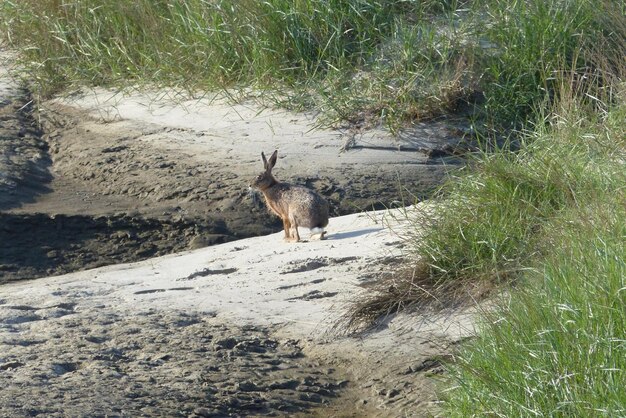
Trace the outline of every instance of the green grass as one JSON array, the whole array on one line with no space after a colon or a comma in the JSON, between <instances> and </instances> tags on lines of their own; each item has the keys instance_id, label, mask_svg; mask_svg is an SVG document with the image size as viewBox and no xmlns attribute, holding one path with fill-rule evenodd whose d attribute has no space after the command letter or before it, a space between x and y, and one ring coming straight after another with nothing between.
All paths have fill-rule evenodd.
<instances>
[{"instance_id":1,"label":"green grass","mask_svg":"<svg viewBox=\"0 0 626 418\"><path fill-rule=\"evenodd\" d=\"M618 93L604 101L618 101L623 104L612 106L611 112L595 113L594 103L585 103L570 92L570 102L560 101L548 116L540 118L534 129L521 134L514 151L505 147L496 152L479 153L464 170L454 175L429 202L423 212L408 221L414 225L404 234L406 253L410 262L394 278L392 284L384 282L364 300L358 302L348 323L355 328L369 323L378 316L412 305L448 305L469 302L499 291L505 286L519 284L526 270L547 251L542 247L550 237L545 228L569 211L591 205L602 205L617 196L623 196L626 183L624 158L626 154L625 100Z\"/></svg>"},{"instance_id":2,"label":"green grass","mask_svg":"<svg viewBox=\"0 0 626 418\"><path fill-rule=\"evenodd\" d=\"M623 193L608 205L604 199L601 205L591 203L587 209L564 215L547 227L549 253L525 279L530 283L528 288L514 292L510 303L490 314L479 337L463 349L453 370L453 389L447 392L447 416L626 416L626 308L626 213Z\"/></svg>"},{"instance_id":3,"label":"green grass","mask_svg":"<svg viewBox=\"0 0 626 418\"><path fill-rule=\"evenodd\" d=\"M517 127L554 91L553 80L560 71L574 71L582 74L594 65L593 58L577 56L581 46L608 44L620 31L607 30L616 19L610 17L622 13L612 2L581 0L563 2L484 0L469 2L453 0L300 0L296 1L210 0L130 1L6 0L0 3L0 33L9 46L18 49L32 86L44 96L80 85L171 87L192 92L226 89L252 89L266 92L265 98L288 107L320 110L328 123L350 123L359 126L383 123L396 130L411 121L427 119L455 111L465 101L483 94L485 121L491 126Z\"/></svg>"},{"instance_id":4,"label":"green grass","mask_svg":"<svg viewBox=\"0 0 626 418\"><path fill-rule=\"evenodd\" d=\"M626 416L626 302L626 112L626 86L624 66L614 65L616 56L626 51L625 36L620 42L602 44L610 47L601 53L596 47L580 48L578 57L587 54L597 65L582 78L579 71L564 71L552 81L551 93L535 111L533 124L526 123L526 129L514 137L511 145L478 154L466 169L444 185L423 214L409 219L414 225L407 235L406 246L410 263L390 280L383 281L364 299L356 304L347 325L355 328L379 316L410 306L423 308L470 303L490 295L496 306L483 314L481 333L458 352L442 388L443 416L494 416L513 417L542 416ZM611 28L620 28L623 17L619 18ZM574 60L569 66L576 69L580 62Z\"/></svg>"},{"instance_id":5,"label":"green grass","mask_svg":"<svg viewBox=\"0 0 626 418\"><path fill-rule=\"evenodd\" d=\"M545 416L626 416L626 303L626 84L622 81L613 87L613 96L601 98L603 103L614 103L598 110L595 103L586 102L570 93L570 101L562 100L525 135L519 150L480 154L471 169L446 183L439 197L428 203L426 211L408 219L413 225L405 237L409 263L390 279L382 281L364 299L357 301L347 320L348 329L358 329L380 316L408 307L425 309L477 302L490 295L492 302L482 316L480 334L457 353L442 386L443 416L497 416L508 417Z\"/></svg>"},{"instance_id":6,"label":"green grass","mask_svg":"<svg viewBox=\"0 0 626 418\"><path fill-rule=\"evenodd\" d=\"M485 58L484 73L484 91L488 114L496 120L496 124L518 126L540 108L547 98L556 98L559 88L557 84L567 71L588 76L598 67L597 56L582 52L602 49L601 56L617 65L623 61L623 40L625 29L623 3L607 1L548 1L536 0L520 1L488 0L484 2L484 19L478 31L489 44L496 46Z\"/></svg>"},{"instance_id":7,"label":"green grass","mask_svg":"<svg viewBox=\"0 0 626 418\"><path fill-rule=\"evenodd\" d=\"M332 121L353 121L372 117L384 120L409 119L419 115L412 109L421 98L427 103L438 90L430 87L436 79L448 84L440 90L456 90L453 100L465 94L458 84L457 63L448 64L449 56L455 48L454 41L437 33L430 21L435 14L445 23L446 15L456 2L431 1L317 0L296 1L274 0L263 2L249 0L139 1L130 2L119 0L104 2L90 0L72 1L6 0L0 6L0 24L9 45L21 49L23 59L38 90L45 95L77 85L128 85L171 86L192 91L200 91L250 87L266 91L283 105L295 107L318 107ZM441 113L439 104L426 104L424 114Z\"/></svg>"},{"instance_id":8,"label":"green grass","mask_svg":"<svg viewBox=\"0 0 626 418\"><path fill-rule=\"evenodd\" d=\"M441 201L434 206L434 222L420 238L409 241L415 255L414 273L395 285L402 289L403 304L432 302L432 295L445 304L466 298L470 300L487 293L504 295L495 298L498 308L485 314L481 332L473 342L465 345L450 368L452 376L444 390L445 416L622 416L626 414L626 295L626 123L625 83L621 82L612 87L613 95L600 101L613 104L597 110L598 97L587 103L570 95L570 101L563 100L526 135L519 151L482 155L475 169L447 185Z\"/></svg>"}]
</instances>

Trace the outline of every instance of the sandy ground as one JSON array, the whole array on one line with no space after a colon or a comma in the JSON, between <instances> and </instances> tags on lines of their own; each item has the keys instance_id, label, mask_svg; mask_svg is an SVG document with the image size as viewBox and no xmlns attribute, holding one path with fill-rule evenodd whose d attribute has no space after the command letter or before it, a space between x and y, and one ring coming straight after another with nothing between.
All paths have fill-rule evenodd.
<instances>
[{"instance_id":1,"label":"sandy ground","mask_svg":"<svg viewBox=\"0 0 626 418\"><path fill-rule=\"evenodd\" d=\"M223 97L183 98L172 92L120 94L106 90L90 90L36 104L8 75L7 56L0 54L0 388L0 416L422 416L436 410L435 384L444 370L440 361L453 351L455 344L473 332L471 310L394 316L384 320L376 330L359 336L344 336L334 328L366 286L402 262L402 241L394 231L402 230L402 212L353 212L412 202L437 186L448 171L461 163L453 154L462 143L463 123L446 119L418 124L395 139L380 129L363 132L317 128L315 116L263 108L251 101L232 104ZM259 236L280 230L280 222L269 215L260 198L248 192L249 179L261 169L260 152L279 149L280 158L274 173L280 178L315 188L330 201L333 215L327 241L286 244L281 233Z\"/></svg>"},{"instance_id":2,"label":"sandy ground","mask_svg":"<svg viewBox=\"0 0 626 418\"><path fill-rule=\"evenodd\" d=\"M318 127L315 115L264 108L252 100L234 103L222 96L191 99L169 92L124 94L102 89L79 91L34 105L30 96L8 76L8 57L0 53L0 219L4 227L0 229L0 282L59 274L116 263L132 261L279 231L280 220L268 215L262 199L249 192L248 183L262 168L260 153L279 149L279 160L273 172L281 180L303 184L316 189L328 199L333 216L412 203L439 185L448 171L462 164L454 155L456 148L464 146L464 122L451 118L417 124L395 138L383 130L325 129ZM21 233L26 227L34 233Z\"/></svg>"},{"instance_id":3,"label":"sandy ground","mask_svg":"<svg viewBox=\"0 0 626 418\"><path fill-rule=\"evenodd\" d=\"M434 390L438 374L444 372L439 359L452 353L455 344L473 332L471 312L458 311L434 316L416 314L395 316L375 331L357 337L338 334L334 327L366 283L402 256L398 221L403 216L383 211L332 218L328 240L290 244L283 242L282 233L247 239L130 264L105 267L56 277L6 284L0 288L0 384L7 389L0 396L0 408L16 416L77 414L82 415L114 414L238 416L297 413L325 416L425 416L434 411L437 400Z\"/></svg>"}]
</instances>

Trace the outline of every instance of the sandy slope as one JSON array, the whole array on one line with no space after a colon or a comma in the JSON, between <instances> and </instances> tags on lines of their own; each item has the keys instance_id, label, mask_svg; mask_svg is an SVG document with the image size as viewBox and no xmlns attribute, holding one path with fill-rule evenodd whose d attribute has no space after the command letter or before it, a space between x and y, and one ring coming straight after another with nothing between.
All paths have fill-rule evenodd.
<instances>
[{"instance_id":1,"label":"sandy slope","mask_svg":"<svg viewBox=\"0 0 626 418\"><path fill-rule=\"evenodd\" d=\"M137 386L148 395L127 399L116 393L97 395L134 412L180 405L184 415L192 412L237 415L277 413L380 415L424 415L435 400L432 377L442 370L435 357L448 354L455 343L471 332L471 315L461 312L429 318L416 315L390 318L384 327L363 337L345 337L331 331L333 326L372 275L401 255L399 213L378 212L332 218L327 240L289 244L282 241L282 233L248 239L131 264L113 266L33 281L13 283L0 287L0 364L2 387L11 387L19 382L20 390L40 396L39 412L50 414L58 413L47 392L36 391L45 375L45 384L55 388L71 379L76 384L49 392L93 398L94 373L107 379L110 366L132 394ZM304 353L301 365L278 368L283 374L256 372L247 376L237 364L226 362L237 370L212 370L209 365L225 367L219 344L233 347L239 344L260 348L264 355L281 365L284 348L292 344ZM146 406L144 398L158 395L163 385L150 385L149 376L156 373L166 382L176 380L174 371L163 376L140 363L144 355L160 370L175 357L177 370L182 369L211 384L212 398L207 400L200 395L183 400L176 398ZM196 341L191 348L180 343L191 326L214 337ZM0 407L17 413L20 409L10 403L13 396L0 395ZM100 401L88 407L83 399L81 405L94 414L107 410ZM247 399L257 393L257 410L245 409ZM259 365L253 351L242 354L248 363ZM162 330L174 340L163 338L155 344L155 332ZM103 365L98 353L109 353L105 360L115 364ZM275 405L274 394L284 401L283 409ZM127 337L138 340L134 346L124 346ZM277 392L280 382L296 381ZM313 400L301 398L302 393L316 394ZM224 376L242 374L233 382ZM204 346L203 356L193 355ZM99 346L85 352L83 346ZM84 335L76 341L76 332Z\"/></svg>"}]
</instances>

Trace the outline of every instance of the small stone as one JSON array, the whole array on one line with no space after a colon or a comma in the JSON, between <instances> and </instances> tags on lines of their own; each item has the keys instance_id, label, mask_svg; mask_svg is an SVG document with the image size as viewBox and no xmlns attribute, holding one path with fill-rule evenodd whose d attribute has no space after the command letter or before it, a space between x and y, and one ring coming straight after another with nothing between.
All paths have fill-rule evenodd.
<instances>
[{"instance_id":1,"label":"small stone","mask_svg":"<svg viewBox=\"0 0 626 418\"><path fill-rule=\"evenodd\" d=\"M314 378L310 376L307 376L301 379L300 384L306 386L310 386L315 384L315 380Z\"/></svg>"},{"instance_id":2,"label":"small stone","mask_svg":"<svg viewBox=\"0 0 626 418\"><path fill-rule=\"evenodd\" d=\"M395 397L400 394L400 391L394 388L395 389L392 389L388 390L385 396L390 399Z\"/></svg>"},{"instance_id":3,"label":"small stone","mask_svg":"<svg viewBox=\"0 0 626 418\"><path fill-rule=\"evenodd\" d=\"M258 391L259 387L254 383L250 381L246 381L242 382L237 382L233 388L237 391L241 391L245 392Z\"/></svg>"},{"instance_id":4,"label":"small stone","mask_svg":"<svg viewBox=\"0 0 626 418\"><path fill-rule=\"evenodd\" d=\"M321 403L323 399L322 398L321 396L315 393L302 393L298 396L300 400L305 401L317 403Z\"/></svg>"},{"instance_id":5,"label":"small stone","mask_svg":"<svg viewBox=\"0 0 626 418\"><path fill-rule=\"evenodd\" d=\"M237 342L236 338L228 337L221 339L217 340L214 342L214 346L216 350L225 349L232 349L236 346Z\"/></svg>"},{"instance_id":6,"label":"small stone","mask_svg":"<svg viewBox=\"0 0 626 418\"><path fill-rule=\"evenodd\" d=\"M8 362L1 364L0 365L0 370L7 370L16 369L24 365L25 364L18 361L10 361L12 362Z\"/></svg>"},{"instance_id":7,"label":"small stone","mask_svg":"<svg viewBox=\"0 0 626 418\"><path fill-rule=\"evenodd\" d=\"M243 341L239 343L234 347L234 348L240 351L254 353L265 353L267 350L263 347L260 345L259 341Z\"/></svg>"},{"instance_id":8,"label":"small stone","mask_svg":"<svg viewBox=\"0 0 626 418\"><path fill-rule=\"evenodd\" d=\"M190 241L188 245L188 249L197 249L225 242L227 237L227 236L223 234L205 234L201 235L195 235Z\"/></svg>"},{"instance_id":9,"label":"small stone","mask_svg":"<svg viewBox=\"0 0 626 418\"><path fill-rule=\"evenodd\" d=\"M340 388L346 387L350 382L349 380L342 380L338 382L337 382L336 386Z\"/></svg>"},{"instance_id":10,"label":"small stone","mask_svg":"<svg viewBox=\"0 0 626 418\"><path fill-rule=\"evenodd\" d=\"M192 414L191 417L213 417L220 416L224 415L218 410L201 407L195 409Z\"/></svg>"},{"instance_id":11,"label":"small stone","mask_svg":"<svg viewBox=\"0 0 626 418\"><path fill-rule=\"evenodd\" d=\"M270 390L281 389L295 389L299 384L298 380L290 379L289 380L279 381L272 382L268 387Z\"/></svg>"}]
</instances>

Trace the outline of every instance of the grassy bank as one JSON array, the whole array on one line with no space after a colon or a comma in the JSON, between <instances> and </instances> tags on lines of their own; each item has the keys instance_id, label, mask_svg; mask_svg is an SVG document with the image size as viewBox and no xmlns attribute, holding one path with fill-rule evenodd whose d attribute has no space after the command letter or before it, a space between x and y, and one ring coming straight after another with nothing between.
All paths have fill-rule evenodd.
<instances>
[{"instance_id":1,"label":"grassy bank","mask_svg":"<svg viewBox=\"0 0 626 418\"><path fill-rule=\"evenodd\" d=\"M560 116L550 127L535 134L532 142L509 165L516 179L486 174L493 161L485 161L478 193L492 205L472 214L486 217L470 220L465 216L457 216L456 235L446 221L447 237L434 245L454 243L454 253L445 252L457 265L443 267L455 272L454 283L461 288L485 279L490 287L503 279L516 279L517 287L506 297L502 297L496 310L487 314L480 336L461 351L453 371L452 389L446 393L449 416L623 416L626 412L626 293L626 147L624 123L626 116L626 103L622 104L595 121L577 112ZM432 262L440 268L441 255L437 253ZM502 191L489 185L495 182L503 186ZM495 201L503 205L496 210Z\"/></svg>"},{"instance_id":2,"label":"grassy bank","mask_svg":"<svg viewBox=\"0 0 626 418\"><path fill-rule=\"evenodd\" d=\"M448 416L624 416L626 412L626 345L625 276L626 211L621 200L608 208L593 204L584 218L582 213L570 214L549 225L550 255L535 265L535 271L526 275L528 286L515 292L506 306L488 315L480 337L464 348L458 357L458 364L452 369L454 378L446 392Z\"/></svg>"},{"instance_id":3,"label":"grassy bank","mask_svg":"<svg viewBox=\"0 0 626 418\"><path fill-rule=\"evenodd\" d=\"M476 301L490 294L498 307L484 314L480 336L464 346L450 367L451 377L442 389L446 416L622 416L626 414L626 291L626 76L623 65L617 65L626 50L624 14L613 14L601 49L582 41L575 55L589 57L589 61L565 61L562 70L544 80L545 89L537 89L537 98L543 94L543 104L535 106L533 121L517 137L515 147L477 155L471 167L443 187L427 215L414 220L417 233L406 242L413 262L404 273L381 285L379 293L357 306L353 324L405 306L437 306Z\"/></svg>"},{"instance_id":4,"label":"grassy bank","mask_svg":"<svg viewBox=\"0 0 626 418\"><path fill-rule=\"evenodd\" d=\"M561 91L559 102L539 118L533 129L520 136L521 146L514 152L506 150L478 155L473 167L447 183L428 207L428 212L411 219L415 233L408 232L406 246L411 262L391 279L381 282L377 290L356 304L349 325L355 327L369 323L378 316L409 307L425 309L475 303L489 296L496 306L483 314L479 336L464 346L449 366L450 376L442 386L443 416L497 416L514 417L537 416L622 416L626 415L626 259L626 83L621 82L584 94Z\"/></svg>"},{"instance_id":5,"label":"grassy bank","mask_svg":"<svg viewBox=\"0 0 626 418\"><path fill-rule=\"evenodd\" d=\"M251 0L137 1L4 0L0 5L0 27L5 42L22 52L22 62L29 70L29 80L44 95L78 85L158 85L193 91L251 87L267 93L266 97L288 107L319 109L329 122L349 122L359 125L382 122L391 127L452 112L467 101L484 101L490 123L500 126L518 126L553 89L551 80L557 71L569 70L576 57L582 71L593 63L591 57L577 57L581 44L600 45L606 38L606 14L616 13L610 1L545 2L537 0L510 3L502 0L459 1L455 0L362 0L356 1L320 0L256 2Z\"/></svg>"}]
</instances>

